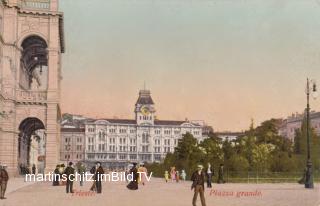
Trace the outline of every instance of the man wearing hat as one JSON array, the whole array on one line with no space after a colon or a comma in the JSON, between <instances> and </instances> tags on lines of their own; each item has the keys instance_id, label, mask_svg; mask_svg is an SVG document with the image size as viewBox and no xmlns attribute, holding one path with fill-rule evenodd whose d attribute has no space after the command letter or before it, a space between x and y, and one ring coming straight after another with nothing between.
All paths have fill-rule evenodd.
<instances>
[{"instance_id":1,"label":"man wearing hat","mask_svg":"<svg viewBox=\"0 0 320 206\"><path fill-rule=\"evenodd\" d=\"M9 176L6 170L6 165L0 165L0 199L7 199L4 197L7 186L7 183L9 179Z\"/></svg>"},{"instance_id":2,"label":"man wearing hat","mask_svg":"<svg viewBox=\"0 0 320 206\"><path fill-rule=\"evenodd\" d=\"M200 194L200 197L202 206L206 206L204 194L204 190L205 174L203 171L203 167L202 165L198 165L197 167L197 171L196 171L192 174L191 179L193 182L191 188L192 189L194 189L194 193L193 200L192 202L193 206L196 206L196 203L198 194Z\"/></svg>"},{"instance_id":3,"label":"man wearing hat","mask_svg":"<svg viewBox=\"0 0 320 206\"><path fill-rule=\"evenodd\" d=\"M73 163L71 162L69 162L68 167L65 169L64 174L65 174L67 178L66 187L66 193L73 193L73 183L75 176L75 169L73 167Z\"/></svg>"}]
</instances>

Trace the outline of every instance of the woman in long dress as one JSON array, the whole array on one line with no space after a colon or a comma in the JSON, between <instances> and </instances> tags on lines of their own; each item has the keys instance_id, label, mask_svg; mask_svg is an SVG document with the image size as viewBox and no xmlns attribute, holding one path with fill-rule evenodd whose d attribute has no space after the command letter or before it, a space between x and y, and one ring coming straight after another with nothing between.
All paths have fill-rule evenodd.
<instances>
[{"instance_id":1,"label":"woman in long dress","mask_svg":"<svg viewBox=\"0 0 320 206\"><path fill-rule=\"evenodd\" d=\"M138 171L139 173L140 171L139 176L140 182L138 183L141 183L142 185L146 185L145 184L147 181L147 176L146 178L147 174L147 169L144 164L145 163L142 163L139 168Z\"/></svg>"},{"instance_id":2,"label":"woman in long dress","mask_svg":"<svg viewBox=\"0 0 320 206\"><path fill-rule=\"evenodd\" d=\"M176 172L175 167L171 167L170 176L172 181L175 181L176 177Z\"/></svg>"},{"instance_id":3,"label":"woman in long dress","mask_svg":"<svg viewBox=\"0 0 320 206\"><path fill-rule=\"evenodd\" d=\"M129 174L132 174L133 178L132 176L132 180L127 186L127 188L131 190L137 190L138 188L138 181L139 175L136 167L137 163L133 163L133 167L130 169Z\"/></svg>"}]
</instances>

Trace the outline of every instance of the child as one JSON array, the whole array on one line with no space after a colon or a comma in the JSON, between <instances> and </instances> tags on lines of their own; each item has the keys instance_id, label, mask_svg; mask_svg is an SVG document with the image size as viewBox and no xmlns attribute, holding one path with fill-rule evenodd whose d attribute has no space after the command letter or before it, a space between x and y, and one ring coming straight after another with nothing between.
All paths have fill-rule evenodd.
<instances>
[{"instance_id":1,"label":"child","mask_svg":"<svg viewBox=\"0 0 320 206\"><path fill-rule=\"evenodd\" d=\"M180 177L179 171L176 171L176 181L178 184Z\"/></svg>"},{"instance_id":2,"label":"child","mask_svg":"<svg viewBox=\"0 0 320 206\"><path fill-rule=\"evenodd\" d=\"M168 171L165 171L164 176L166 183L167 183L169 179L169 175Z\"/></svg>"},{"instance_id":3,"label":"child","mask_svg":"<svg viewBox=\"0 0 320 206\"><path fill-rule=\"evenodd\" d=\"M182 170L181 173L181 177L184 182L186 179L186 175L185 170Z\"/></svg>"}]
</instances>

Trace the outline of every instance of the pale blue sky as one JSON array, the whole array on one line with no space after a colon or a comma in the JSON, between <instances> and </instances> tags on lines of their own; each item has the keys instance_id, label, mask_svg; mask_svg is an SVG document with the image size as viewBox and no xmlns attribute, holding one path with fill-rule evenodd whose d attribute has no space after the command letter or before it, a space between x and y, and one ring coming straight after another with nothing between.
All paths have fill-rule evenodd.
<instances>
[{"instance_id":1,"label":"pale blue sky","mask_svg":"<svg viewBox=\"0 0 320 206\"><path fill-rule=\"evenodd\" d=\"M139 91L145 80L156 103L157 112L160 119L203 119L218 130L239 130L247 128L252 117L258 122L273 117L285 117L293 112L302 111L305 105L304 87L307 76L320 80L320 0L197 0L77 0L61 0L59 9L65 13L65 22L66 52L63 57L62 111L82 114L94 117L106 117L133 118L133 108ZM312 107L320 110L320 99L311 103Z\"/></svg>"}]
</instances>

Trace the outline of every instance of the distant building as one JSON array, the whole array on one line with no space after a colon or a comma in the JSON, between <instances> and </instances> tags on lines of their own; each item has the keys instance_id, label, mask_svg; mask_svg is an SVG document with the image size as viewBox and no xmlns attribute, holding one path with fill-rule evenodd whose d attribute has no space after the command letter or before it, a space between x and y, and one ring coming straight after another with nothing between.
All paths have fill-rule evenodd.
<instances>
[{"instance_id":1,"label":"distant building","mask_svg":"<svg viewBox=\"0 0 320 206\"><path fill-rule=\"evenodd\" d=\"M60 155L60 160L63 161L67 162L71 161L75 163L79 162L79 161L83 162L85 158L85 129L83 128L61 128Z\"/></svg>"},{"instance_id":2,"label":"distant building","mask_svg":"<svg viewBox=\"0 0 320 206\"><path fill-rule=\"evenodd\" d=\"M292 141L294 141L296 130L300 130L304 116L304 114L294 113L296 114L293 114L283 121L279 129L279 135L280 135L289 139ZM320 135L320 112L311 111L310 114L310 127L314 128L317 134Z\"/></svg>"},{"instance_id":3,"label":"distant building","mask_svg":"<svg viewBox=\"0 0 320 206\"><path fill-rule=\"evenodd\" d=\"M129 162L155 162L163 160L167 153L174 152L174 148L178 145L178 141L182 136L188 132L192 134L200 143L206 136L203 135L203 126L198 123L187 120L183 121L159 120L155 118L156 110L149 90L141 90L134 109L135 115L135 119L103 119L89 120L85 122L85 137L86 141L85 156L85 162L88 164L94 164L94 162L99 161L105 166L111 168L125 168Z\"/></svg>"},{"instance_id":4,"label":"distant building","mask_svg":"<svg viewBox=\"0 0 320 206\"><path fill-rule=\"evenodd\" d=\"M223 141L231 141L235 140L240 137L244 135L244 133L240 132L215 132L216 135Z\"/></svg>"}]
</instances>

